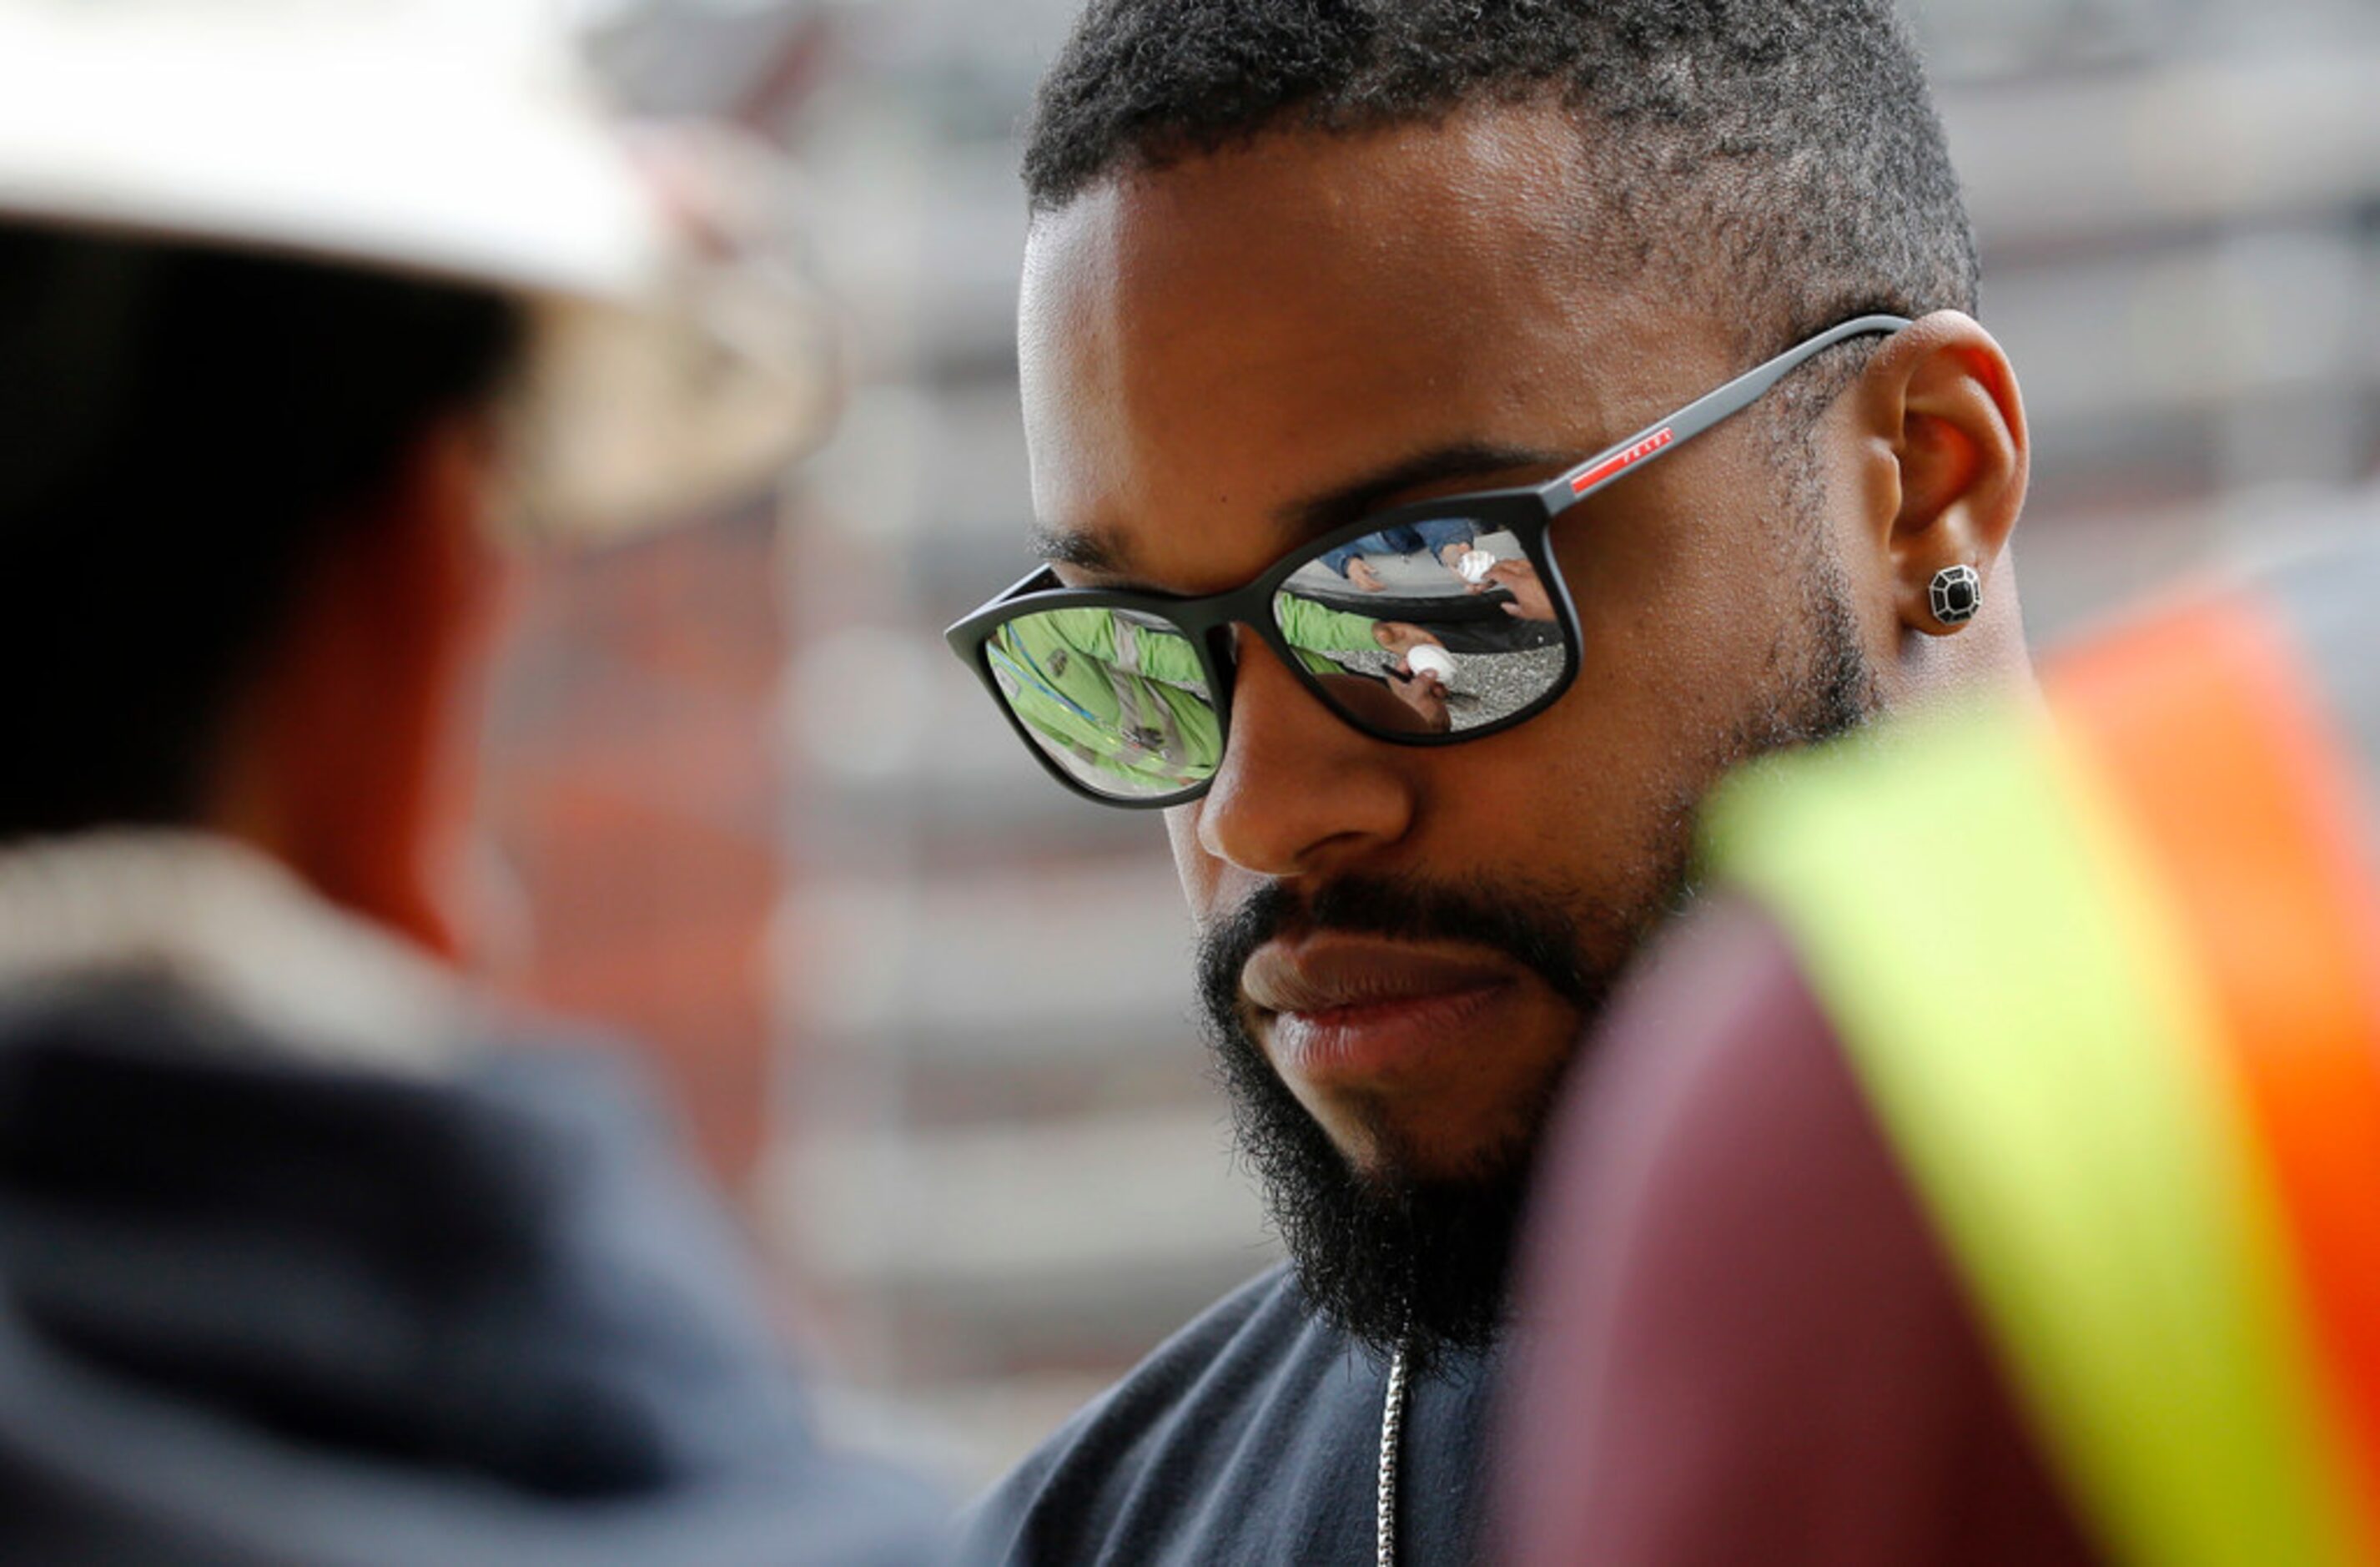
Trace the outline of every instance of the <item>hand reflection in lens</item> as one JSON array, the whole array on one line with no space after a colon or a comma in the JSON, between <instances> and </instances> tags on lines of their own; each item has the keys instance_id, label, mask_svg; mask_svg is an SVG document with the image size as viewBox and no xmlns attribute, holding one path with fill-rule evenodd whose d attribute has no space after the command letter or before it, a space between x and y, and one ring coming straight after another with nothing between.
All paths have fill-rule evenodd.
<instances>
[{"instance_id":1,"label":"hand reflection in lens","mask_svg":"<svg viewBox=\"0 0 2380 1567\"><path fill-rule=\"evenodd\" d=\"M1501 560L1487 569L1482 579L1472 584L1472 592L1486 592L1491 586L1503 588L1512 594L1512 601L1501 606L1505 613L1516 619L1549 623L1556 618L1548 590L1532 564L1525 560Z\"/></svg>"},{"instance_id":2,"label":"hand reflection in lens","mask_svg":"<svg viewBox=\"0 0 2380 1567\"><path fill-rule=\"evenodd\" d=\"M1342 674L1321 675L1320 681L1342 710L1378 731L1394 733L1446 733L1451 724L1445 685L1433 674L1412 674L1398 669L1378 676Z\"/></svg>"},{"instance_id":3,"label":"hand reflection in lens","mask_svg":"<svg viewBox=\"0 0 2380 1567\"><path fill-rule=\"evenodd\" d=\"M1415 648L1423 646L1444 647L1443 641L1436 635L1410 623L1383 621L1378 624L1373 632L1375 639L1382 649L1402 658L1410 653Z\"/></svg>"},{"instance_id":4,"label":"hand reflection in lens","mask_svg":"<svg viewBox=\"0 0 2380 1567\"><path fill-rule=\"evenodd\" d=\"M1475 544L1477 528L1468 518L1432 519L1392 527L1330 551L1318 557L1324 566L1366 593L1380 593L1390 586L1371 557L1428 557L1450 572L1457 570L1459 561Z\"/></svg>"}]
</instances>

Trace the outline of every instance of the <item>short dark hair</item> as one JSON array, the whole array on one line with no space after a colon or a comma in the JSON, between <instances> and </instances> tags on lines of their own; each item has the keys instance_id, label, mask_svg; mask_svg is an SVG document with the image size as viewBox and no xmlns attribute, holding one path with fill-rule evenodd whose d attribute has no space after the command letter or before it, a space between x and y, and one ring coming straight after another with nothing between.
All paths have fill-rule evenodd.
<instances>
[{"instance_id":1,"label":"short dark hair","mask_svg":"<svg viewBox=\"0 0 2380 1567\"><path fill-rule=\"evenodd\" d=\"M0 223L0 840L112 824L188 824L200 810L221 727L251 670L286 618L305 570L366 514L366 503L434 418L492 399L516 362L526 332L517 304L474 289L306 261Z\"/></svg>"},{"instance_id":2,"label":"short dark hair","mask_svg":"<svg viewBox=\"0 0 2380 1567\"><path fill-rule=\"evenodd\" d=\"M1915 46L1888 0L1092 0L1041 85L1027 134L1025 177L1036 213L1059 210L1104 178L1223 150L1281 128L1344 133L1439 119L1467 106L1556 102L1595 133L1589 153L1601 201L1617 204L1631 267L1666 251L1687 262L1685 285L1724 289L1751 352L1771 351L1856 313L1974 310L1979 274L1973 236Z\"/></svg>"}]
</instances>

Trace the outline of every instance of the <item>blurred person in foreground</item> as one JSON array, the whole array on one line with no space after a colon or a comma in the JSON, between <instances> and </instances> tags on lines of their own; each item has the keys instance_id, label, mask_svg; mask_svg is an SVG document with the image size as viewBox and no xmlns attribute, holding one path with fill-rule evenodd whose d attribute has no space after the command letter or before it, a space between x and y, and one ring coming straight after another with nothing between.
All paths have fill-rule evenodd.
<instances>
[{"instance_id":1,"label":"blurred person in foreground","mask_svg":"<svg viewBox=\"0 0 2380 1567\"><path fill-rule=\"evenodd\" d=\"M1975 249L1923 72L1888 0L1349 4L1297 0L1099 0L1042 84L1025 165L1033 211L1020 311L1023 395L1044 567L950 633L1053 777L1101 803L1162 808L1200 937L1200 992L1240 1138L1291 1257L1200 1317L1022 1464L967 1520L971 1558L1015 1562L1470 1561L1478 1537L1487 1391L1506 1319L1505 1270L1529 1165L1559 1081L1622 965L1685 894L1691 813L1709 783L1742 758L1828 735L1965 681L2029 678L2007 547L2024 494L2028 435L2011 367L1975 320ZM1208 712L1219 744L1171 776L1114 763L1161 740L1123 728L1089 755L1036 721L1012 654L1052 617L1096 606L1191 644L1198 668L1164 677L1123 648L1096 673L1121 693ZM1300 607L1345 589L1326 561L1354 543L1388 587L1358 606L1458 647L1427 714L1308 667L1288 630ZM1435 527L1474 542L1453 565L1393 543ZM1540 593L1548 635L1514 639L1519 581Z\"/></svg>"},{"instance_id":2,"label":"blurred person in foreground","mask_svg":"<svg viewBox=\"0 0 2380 1567\"><path fill-rule=\"evenodd\" d=\"M1667 945L1626 1000L1564 1115L1532 1233L1513 1403L1506 1542L1521 1565L2123 1563L2135 1567L2335 1567L2380 1561L2380 542L2368 542L2147 612L2050 662L2044 706L1969 708L1731 784L1714 810L1711 859L1724 897Z\"/></svg>"},{"instance_id":3,"label":"blurred person in foreground","mask_svg":"<svg viewBox=\"0 0 2380 1567\"><path fill-rule=\"evenodd\" d=\"M480 694L508 571L494 529L506 497L559 496L575 443L597 440L595 483L665 493L705 466L662 439L709 413L660 396L626 411L656 466L640 479L601 429L577 424L532 439L549 353L624 370L573 406L677 390L671 365L708 366L724 419L796 414L811 395L792 373L739 377L661 307L667 227L601 120L489 49L490 6L49 5L0 5L0 1561L298 1567L901 1563L934 1514L907 1478L825 1451L775 1346L735 1236L621 1064L500 1008L465 982L468 809ZM676 346L638 380L640 333ZM744 456L790 449L783 430Z\"/></svg>"}]
</instances>

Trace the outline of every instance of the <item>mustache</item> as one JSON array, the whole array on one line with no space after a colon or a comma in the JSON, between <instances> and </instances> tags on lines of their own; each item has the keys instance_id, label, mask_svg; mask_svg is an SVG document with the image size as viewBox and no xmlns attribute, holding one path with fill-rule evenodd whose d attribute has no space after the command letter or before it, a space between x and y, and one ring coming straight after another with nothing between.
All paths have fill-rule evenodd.
<instances>
[{"instance_id":1,"label":"mustache","mask_svg":"<svg viewBox=\"0 0 2380 1567\"><path fill-rule=\"evenodd\" d=\"M1410 878L1350 875L1306 893L1276 883L1267 884L1200 933L1196 957L1199 995L1215 1021L1236 1014L1243 1002L1240 977L1257 949L1283 935L1330 932L1422 942L1467 943L1495 951L1534 972L1564 1000L1584 1010L1596 1000L1601 988L1582 964L1578 929L1558 900L1501 890L1486 883L1448 886Z\"/></svg>"}]
</instances>

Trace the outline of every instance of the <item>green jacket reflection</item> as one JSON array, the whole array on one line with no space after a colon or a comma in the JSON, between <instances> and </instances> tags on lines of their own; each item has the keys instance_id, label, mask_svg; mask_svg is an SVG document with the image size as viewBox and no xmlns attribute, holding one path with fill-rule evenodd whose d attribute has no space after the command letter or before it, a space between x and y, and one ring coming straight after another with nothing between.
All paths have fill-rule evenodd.
<instances>
[{"instance_id":1,"label":"green jacket reflection","mask_svg":"<svg viewBox=\"0 0 2380 1567\"><path fill-rule=\"evenodd\" d=\"M1220 760L1222 732L1207 693L1207 670L1191 640L1174 629L1108 607L1080 607L1020 617L1003 626L987 646L993 674L1013 710L1053 751L1160 794L1190 786L1211 777ZM1342 667L1327 654L1379 650L1378 621L1286 593L1278 601L1281 630L1310 672L1339 673Z\"/></svg>"}]
</instances>

